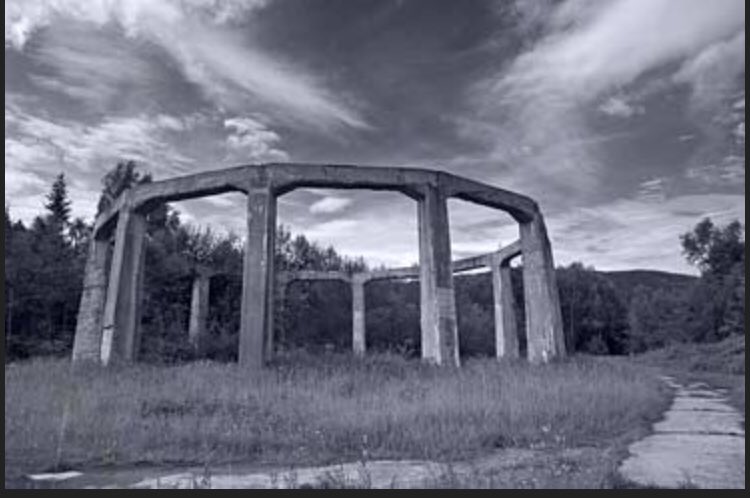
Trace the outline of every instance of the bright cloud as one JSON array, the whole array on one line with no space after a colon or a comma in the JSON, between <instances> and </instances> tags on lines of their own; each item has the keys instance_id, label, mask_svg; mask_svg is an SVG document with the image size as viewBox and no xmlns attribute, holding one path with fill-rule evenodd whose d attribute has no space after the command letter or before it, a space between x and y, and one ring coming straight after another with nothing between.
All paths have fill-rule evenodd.
<instances>
[{"instance_id":1,"label":"bright cloud","mask_svg":"<svg viewBox=\"0 0 750 498\"><path fill-rule=\"evenodd\" d=\"M340 212L352 203L351 199L340 197L324 197L311 205L309 209L311 214L328 214Z\"/></svg>"},{"instance_id":2,"label":"bright cloud","mask_svg":"<svg viewBox=\"0 0 750 498\"><path fill-rule=\"evenodd\" d=\"M632 104L623 98L618 96L612 96L599 106L599 110L605 114L613 117L628 118L637 114L641 114L645 111L642 106Z\"/></svg>"},{"instance_id":3,"label":"bright cloud","mask_svg":"<svg viewBox=\"0 0 750 498\"><path fill-rule=\"evenodd\" d=\"M285 161L289 159L289 154L276 147L281 141L281 137L275 132L269 129L261 122L252 118L245 117L241 118L232 118L224 120L224 127L232 132L226 139L229 156L238 160L248 162L258 162Z\"/></svg>"}]
</instances>

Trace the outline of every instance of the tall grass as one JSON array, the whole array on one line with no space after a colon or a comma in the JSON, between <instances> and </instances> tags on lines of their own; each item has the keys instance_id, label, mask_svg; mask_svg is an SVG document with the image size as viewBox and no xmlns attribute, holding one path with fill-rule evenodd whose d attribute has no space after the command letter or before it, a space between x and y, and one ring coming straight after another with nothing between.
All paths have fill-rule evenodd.
<instances>
[{"instance_id":1,"label":"tall grass","mask_svg":"<svg viewBox=\"0 0 750 498\"><path fill-rule=\"evenodd\" d=\"M745 335L735 335L715 343L677 343L660 349L649 351L641 355L639 359L643 361L693 372L703 372L734 375L745 375Z\"/></svg>"},{"instance_id":2,"label":"tall grass","mask_svg":"<svg viewBox=\"0 0 750 498\"><path fill-rule=\"evenodd\" d=\"M562 446L595 443L602 438L615 437L660 413L667 403L657 380L624 363L583 357L544 366L481 360L470 361L460 369L444 369L385 355L356 359L347 355L310 356L299 352L278 359L272 367L252 376L237 365L203 362L171 367L135 366L106 369L96 368L72 369L67 361L39 359L5 366L5 443L6 469L39 470L59 466L181 462L202 464L238 461L291 465L320 464L363 458L395 458L456 459L497 447Z\"/></svg>"}]
</instances>

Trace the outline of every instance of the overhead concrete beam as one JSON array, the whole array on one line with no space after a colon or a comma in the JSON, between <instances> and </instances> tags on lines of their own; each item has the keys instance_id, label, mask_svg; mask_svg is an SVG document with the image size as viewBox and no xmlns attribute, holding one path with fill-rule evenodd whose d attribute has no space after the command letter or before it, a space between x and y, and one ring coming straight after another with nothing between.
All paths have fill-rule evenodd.
<instances>
[{"instance_id":1,"label":"overhead concrete beam","mask_svg":"<svg viewBox=\"0 0 750 498\"><path fill-rule=\"evenodd\" d=\"M385 190L398 191L418 200L422 187L440 185L445 196L454 197L507 211L519 221L528 221L538 210L536 203L526 196L447 173L428 169L328 164L282 163L271 163L239 166L220 170L216 170L138 185L131 187L135 210L147 210L160 203L176 201L234 191L245 191L245 184L261 181L268 181L275 195L279 196L298 188L329 188ZM95 222L95 233L110 223L123 206L117 199L111 207L99 216Z\"/></svg>"}]
</instances>

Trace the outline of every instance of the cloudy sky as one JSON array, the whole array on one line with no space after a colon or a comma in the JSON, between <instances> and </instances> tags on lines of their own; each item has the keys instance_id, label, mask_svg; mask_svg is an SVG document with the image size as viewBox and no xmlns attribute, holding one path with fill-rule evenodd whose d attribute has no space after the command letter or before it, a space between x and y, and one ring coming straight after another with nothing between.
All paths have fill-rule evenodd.
<instances>
[{"instance_id":1,"label":"cloudy sky","mask_svg":"<svg viewBox=\"0 0 750 498\"><path fill-rule=\"evenodd\" d=\"M604 270L643 268L688 272L677 237L707 215L719 222L744 218L744 73L744 0L472 0L162 0L5 0L5 198L13 217L28 221L42 210L43 197L57 173L66 172L76 215L92 219L103 173L121 159L134 159L158 179L247 163L271 161L326 162L423 167L446 170L537 198L547 219L557 264L581 261ZM416 206L398 194L358 191L304 190L280 198L280 221L315 240L376 263L407 264L417 261ZM460 257L488 251L517 238L518 230L507 215L459 201L450 201L454 256ZM175 204L186 221L241 233L245 210L242 196L235 194Z\"/></svg>"}]
</instances>

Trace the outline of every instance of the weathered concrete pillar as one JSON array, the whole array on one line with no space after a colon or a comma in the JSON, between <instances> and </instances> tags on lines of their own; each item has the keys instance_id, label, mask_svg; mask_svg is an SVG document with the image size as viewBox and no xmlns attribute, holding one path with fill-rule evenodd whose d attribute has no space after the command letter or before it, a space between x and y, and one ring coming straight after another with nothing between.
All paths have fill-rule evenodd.
<instances>
[{"instance_id":1,"label":"weathered concrete pillar","mask_svg":"<svg viewBox=\"0 0 750 498\"><path fill-rule=\"evenodd\" d=\"M101 348L101 360L104 366L114 361L136 361L140 342L141 299L145 258L145 237L147 225L145 216L124 207L118 215L114 249L112 254L106 302L104 307Z\"/></svg>"},{"instance_id":2,"label":"weathered concrete pillar","mask_svg":"<svg viewBox=\"0 0 750 498\"><path fill-rule=\"evenodd\" d=\"M515 298L512 290L510 259L504 261L495 255L492 259L492 276L494 311L495 331L496 357L515 359L520 356L515 308Z\"/></svg>"},{"instance_id":3,"label":"weathered concrete pillar","mask_svg":"<svg viewBox=\"0 0 750 498\"><path fill-rule=\"evenodd\" d=\"M205 351L207 339L207 324L209 304L210 274L204 270L198 269L194 277L192 285L190 315L188 337L194 351L197 355L202 355Z\"/></svg>"},{"instance_id":4,"label":"weathered concrete pillar","mask_svg":"<svg viewBox=\"0 0 750 498\"><path fill-rule=\"evenodd\" d=\"M250 188L248 192L247 235L244 259L242 300L240 321L239 364L252 369L259 369L273 354L273 299L274 277L274 255L276 212L276 197L268 186Z\"/></svg>"},{"instance_id":5,"label":"weathered concrete pillar","mask_svg":"<svg viewBox=\"0 0 750 498\"><path fill-rule=\"evenodd\" d=\"M352 344L354 353L360 355L364 354L366 350L366 334L365 311L365 286L366 280L360 275L354 275L351 280L352 298Z\"/></svg>"},{"instance_id":6,"label":"weathered concrete pillar","mask_svg":"<svg viewBox=\"0 0 750 498\"><path fill-rule=\"evenodd\" d=\"M546 362L555 357L566 355L559 297L551 248L542 216L538 213L531 221L520 224L520 231L523 259L523 273L525 304L528 361L536 363Z\"/></svg>"},{"instance_id":7,"label":"weathered concrete pillar","mask_svg":"<svg viewBox=\"0 0 750 498\"><path fill-rule=\"evenodd\" d=\"M99 363L101 359L102 317L105 304L107 289L107 258L110 244L108 240L102 240L92 239L89 246L84 275L83 288L78 311L72 356L72 362L92 362Z\"/></svg>"},{"instance_id":8,"label":"weathered concrete pillar","mask_svg":"<svg viewBox=\"0 0 750 498\"><path fill-rule=\"evenodd\" d=\"M291 280L286 273L278 275L275 287L277 299L274 312L275 314L274 322L276 342L286 346L287 329L288 325L287 314L287 299L288 287L291 283Z\"/></svg>"},{"instance_id":9,"label":"weathered concrete pillar","mask_svg":"<svg viewBox=\"0 0 750 498\"><path fill-rule=\"evenodd\" d=\"M453 282L448 212L446 195L437 187L427 185L423 192L423 198L419 200L418 211L420 265L421 348L423 359L440 364L459 366L458 340L455 297Z\"/></svg>"}]
</instances>

